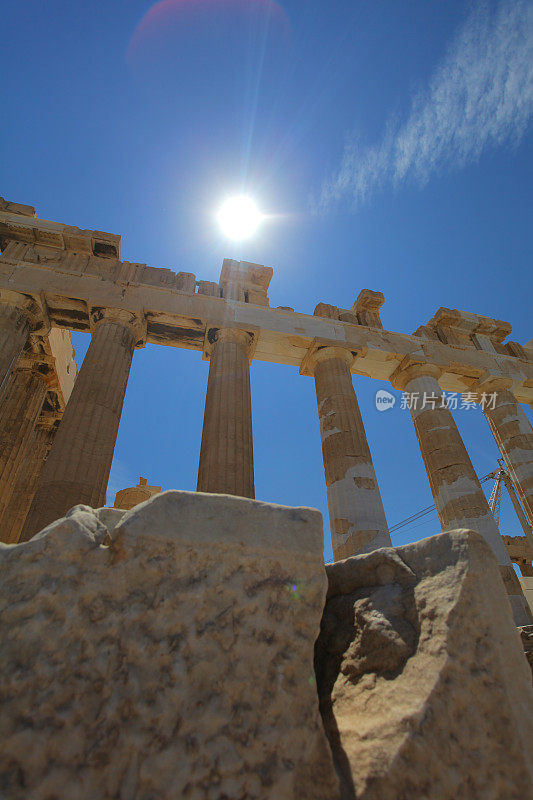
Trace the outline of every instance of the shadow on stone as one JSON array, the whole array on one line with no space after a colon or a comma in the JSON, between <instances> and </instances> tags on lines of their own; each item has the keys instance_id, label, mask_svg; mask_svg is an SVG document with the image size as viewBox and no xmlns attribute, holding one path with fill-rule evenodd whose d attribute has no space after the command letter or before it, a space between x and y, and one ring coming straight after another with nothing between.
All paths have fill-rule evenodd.
<instances>
[{"instance_id":1,"label":"shadow on stone","mask_svg":"<svg viewBox=\"0 0 533 800\"><path fill-rule=\"evenodd\" d=\"M343 747L334 712L334 690L337 680L354 686L370 673L392 681L401 672L407 660L416 650L419 632L418 618L413 590L416 578L391 549L383 549L367 556L363 562L354 558L329 566L330 588L322 620L320 634L315 646L315 667L320 710L340 783L342 800L355 800L356 796L349 759ZM352 581L360 584L354 592L348 580L334 581L333 573L344 568L345 576L352 568ZM348 594L331 594L348 589ZM393 581L380 585L382 580Z\"/></svg>"},{"instance_id":2,"label":"shadow on stone","mask_svg":"<svg viewBox=\"0 0 533 800\"><path fill-rule=\"evenodd\" d=\"M318 640L315 645L315 667L320 710L341 787L341 800L444 800L522 800L533 797L533 768L530 757L533 748L533 696L531 676L495 557L479 533L459 529L398 548L387 548L327 565L329 589Z\"/></svg>"}]
</instances>

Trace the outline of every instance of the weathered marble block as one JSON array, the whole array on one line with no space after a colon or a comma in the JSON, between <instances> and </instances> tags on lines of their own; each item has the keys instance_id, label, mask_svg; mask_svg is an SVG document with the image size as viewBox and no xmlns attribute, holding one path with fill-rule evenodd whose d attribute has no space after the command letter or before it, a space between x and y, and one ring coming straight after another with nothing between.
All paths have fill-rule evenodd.
<instances>
[{"instance_id":1,"label":"weathered marble block","mask_svg":"<svg viewBox=\"0 0 533 800\"><path fill-rule=\"evenodd\" d=\"M342 800L527 800L533 799L533 692L529 667L525 658L495 557L479 533L459 530L397 548L386 548L327 566L329 589L315 659L321 710L342 785Z\"/></svg>"},{"instance_id":2,"label":"weathered marble block","mask_svg":"<svg viewBox=\"0 0 533 800\"><path fill-rule=\"evenodd\" d=\"M0 548L2 643L1 651L0 794L3 800L31 800L117 798L124 800L284 798L327 800L338 795L338 781L319 713L313 667L313 646L319 630L327 583L322 554L323 542L321 514L308 508L286 508L234 497L171 491L157 496L126 513L78 507L27 543Z\"/></svg>"}]
</instances>

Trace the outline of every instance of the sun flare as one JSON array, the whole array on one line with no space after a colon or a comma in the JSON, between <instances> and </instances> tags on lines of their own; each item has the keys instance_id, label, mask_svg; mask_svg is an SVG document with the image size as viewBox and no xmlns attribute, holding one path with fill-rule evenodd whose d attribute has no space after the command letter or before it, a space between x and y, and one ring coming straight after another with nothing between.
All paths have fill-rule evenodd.
<instances>
[{"instance_id":1,"label":"sun flare","mask_svg":"<svg viewBox=\"0 0 533 800\"><path fill-rule=\"evenodd\" d=\"M217 221L224 235L233 240L239 240L251 237L255 233L261 222L264 216L259 210L253 200L245 196L238 196L227 199L220 209L217 215Z\"/></svg>"}]
</instances>

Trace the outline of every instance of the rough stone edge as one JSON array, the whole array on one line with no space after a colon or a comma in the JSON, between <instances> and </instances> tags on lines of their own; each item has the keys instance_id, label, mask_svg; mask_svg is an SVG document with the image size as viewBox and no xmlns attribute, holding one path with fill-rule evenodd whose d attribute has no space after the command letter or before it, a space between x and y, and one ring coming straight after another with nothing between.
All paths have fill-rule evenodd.
<instances>
[{"instance_id":1,"label":"rough stone edge","mask_svg":"<svg viewBox=\"0 0 533 800\"><path fill-rule=\"evenodd\" d=\"M0 551L13 551L20 547L36 547L36 543L45 540L68 538L75 534L80 546L87 548L112 544L118 540L131 539L142 533L155 538L184 543L188 538L184 531L194 530L194 538L190 538L191 543L198 545L219 541L231 545L239 545L257 550L276 550L308 556L323 556L324 542L322 516L318 510L305 507L291 507L227 495L170 490L152 497L128 511L107 507L95 509L80 504L69 510L65 516L48 525L28 541L15 544L0 543ZM210 524L203 531L197 523L217 521L216 536ZM250 535L244 536L236 530L244 519ZM280 529L290 522L291 536L282 535ZM220 512L225 508L231 512L226 515Z\"/></svg>"},{"instance_id":2,"label":"rough stone edge","mask_svg":"<svg viewBox=\"0 0 533 800\"><path fill-rule=\"evenodd\" d=\"M196 545L220 541L229 546L234 545L250 547L254 550L284 551L304 555L323 555L324 542L322 516L318 510L305 507L290 507L228 495L170 490L154 496L126 512L114 529L111 538L112 542L137 534L146 529L147 518L150 518L150 536L183 542L188 538L183 532L194 530L194 537L190 542ZM203 530L198 526L198 522L216 520L216 537L210 525ZM288 522L291 526L291 537L279 532ZM248 531L246 537L238 530L241 520ZM225 507L231 512L225 517L220 511ZM163 530L162 519L170 526L170 530Z\"/></svg>"},{"instance_id":3,"label":"rough stone edge","mask_svg":"<svg viewBox=\"0 0 533 800\"><path fill-rule=\"evenodd\" d=\"M46 549L51 545L57 545L58 552L63 551L83 550L87 551L110 543L108 528L99 519L94 509L83 505L78 505L69 510L65 516L51 523L35 535L28 541L10 544L0 543L0 556L9 558L15 556L23 548L27 551L37 552Z\"/></svg>"}]
</instances>

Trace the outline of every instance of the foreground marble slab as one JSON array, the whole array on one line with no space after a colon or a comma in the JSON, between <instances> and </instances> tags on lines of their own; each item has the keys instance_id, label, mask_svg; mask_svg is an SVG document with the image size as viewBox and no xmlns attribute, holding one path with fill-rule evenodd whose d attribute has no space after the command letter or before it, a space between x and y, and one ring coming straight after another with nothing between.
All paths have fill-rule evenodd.
<instances>
[{"instance_id":1,"label":"foreground marble slab","mask_svg":"<svg viewBox=\"0 0 533 800\"><path fill-rule=\"evenodd\" d=\"M328 583L323 564L322 520L317 510L286 508L234 497L172 491L158 495L127 513L78 507L27 543L0 548L2 641L1 651L0 792L3 800L129 798L141 799L288 798L327 800L338 795L338 781L320 717L313 668L313 647L319 628Z\"/></svg>"}]
</instances>

